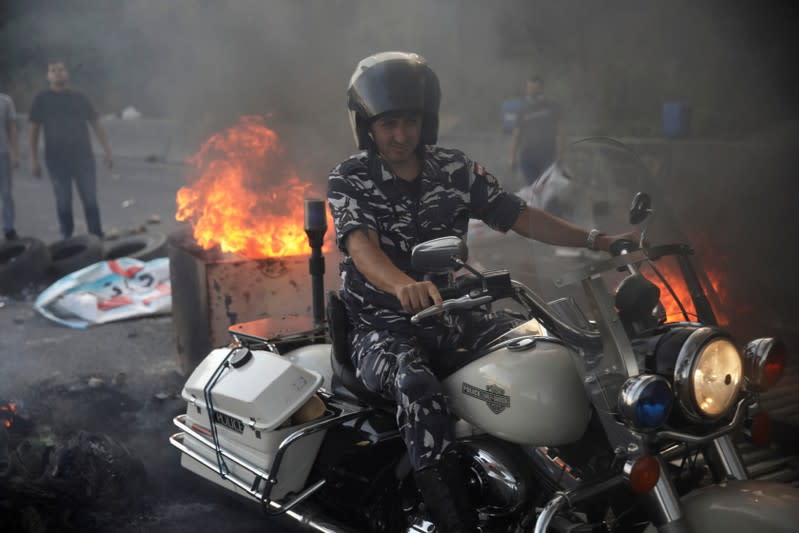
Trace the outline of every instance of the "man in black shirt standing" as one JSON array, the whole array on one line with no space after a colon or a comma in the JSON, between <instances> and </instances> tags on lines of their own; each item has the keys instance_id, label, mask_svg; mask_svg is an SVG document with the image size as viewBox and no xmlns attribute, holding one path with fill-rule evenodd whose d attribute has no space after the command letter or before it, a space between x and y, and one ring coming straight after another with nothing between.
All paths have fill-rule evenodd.
<instances>
[{"instance_id":1,"label":"man in black shirt standing","mask_svg":"<svg viewBox=\"0 0 799 533\"><path fill-rule=\"evenodd\" d=\"M38 158L38 138L40 128L44 127L45 149L45 162L52 182L61 234L64 239L71 237L74 229L72 213L72 181L74 178L83 206L89 232L98 236L103 236L97 199L95 162L92 151L87 124L91 124L103 148L105 164L111 169L112 155L105 131L99 123L97 114L87 97L81 92L68 88L69 74L65 64L59 60L48 64L49 89L38 93L34 99L30 114L30 139L32 170L34 176L41 177L41 168Z\"/></svg>"},{"instance_id":2,"label":"man in black shirt standing","mask_svg":"<svg viewBox=\"0 0 799 533\"><path fill-rule=\"evenodd\" d=\"M525 101L517 116L512 138L510 163L513 170L519 165L527 184L531 184L555 161L557 129L560 113L558 104L545 98L543 94L543 80L537 76L533 76L527 82Z\"/></svg>"},{"instance_id":3,"label":"man in black shirt standing","mask_svg":"<svg viewBox=\"0 0 799 533\"><path fill-rule=\"evenodd\" d=\"M0 93L0 202L3 212L3 233L6 240L14 240L18 238L14 225L15 216L12 192L12 177L13 169L17 167L19 156L19 149L17 133L15 108L12 99L7 95Z\"/></svg>"}]
</instances>

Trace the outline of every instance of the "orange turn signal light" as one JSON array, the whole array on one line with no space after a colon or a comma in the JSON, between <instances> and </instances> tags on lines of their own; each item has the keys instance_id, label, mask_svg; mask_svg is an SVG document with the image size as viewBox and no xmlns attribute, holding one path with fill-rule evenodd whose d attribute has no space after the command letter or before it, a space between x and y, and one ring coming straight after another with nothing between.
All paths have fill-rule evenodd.
<instances>
[{"instance_id":1,"label":"orange turn signal light","mask_svg":"<svg viewBox=\"0 0 799 533\"><path fill-rule=\"evenodd\" d=\"M646 493L652 490L658 482L660 474L660 465L656 458L652 456L641 456L634 461L628 471L628 476L630 485L633 492L641 494Z\"/></svg>"}]
</instances>

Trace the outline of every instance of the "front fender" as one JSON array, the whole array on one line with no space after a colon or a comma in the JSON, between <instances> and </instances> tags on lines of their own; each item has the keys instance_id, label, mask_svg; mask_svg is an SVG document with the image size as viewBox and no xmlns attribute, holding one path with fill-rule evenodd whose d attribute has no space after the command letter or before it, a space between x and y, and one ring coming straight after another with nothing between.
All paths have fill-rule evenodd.
<instances>
[{"instance_id":1,"label":"front fender","mask_svg":"<svg viewBox=\"0 0 799 533\"><path fill-rule=\"evenodd\" d=\"M684 515L694 533L730 533L741 532L796 533L799 529L799 489L785 484L751 480L733 481L696 490L682 497Z\"/></svg>"}]
</instances>

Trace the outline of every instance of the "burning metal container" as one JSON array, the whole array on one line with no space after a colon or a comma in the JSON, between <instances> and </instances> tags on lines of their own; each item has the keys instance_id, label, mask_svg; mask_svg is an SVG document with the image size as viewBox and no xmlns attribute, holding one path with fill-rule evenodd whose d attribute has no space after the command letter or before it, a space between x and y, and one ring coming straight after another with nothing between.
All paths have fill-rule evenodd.
<instances>
[{"instance_id":1,"label":"burning metal container","mask_svg":"<svg viewBox=\"0 0 799 533\"><path fill-rule=\"evenodd\" d=\"M183 373L189 374L212 349L228 344L231 339L227 329L233 324L265 318L278 318L291 315L312 315L312 288L309 270L309 256L295 256L272 258L250 259L237 254L224 254L216 250L203 250L194 243L189 233L180 231L169 236L170 273L172 288L172 312L176 335L179 366ZM337 258L329 254L327 259L332 268L326 268L324 282L326 287L337 288L339 284Z\"/></svg>"},{"instance_id":2,"label":"burning metal container","mask_svg":"<svg viewBox=\"0 0 799 533\"><path fill-rule=\"evenodd\" d=\"M313 316L320 323L322 285L332 288L339 286L335 254L329 256L327 274L321 256L322 246L328 251L336 248L324 236L329 217L323 201L306 199L319 196L310 182L300 179L290 163L276 133L267 127L263 117L250 116L241 118L237 124L210 137L188 162L193 166L191 184L178 190L176 219L192 226L169 236L169 251L174 323L176 330L179 366L186 375L214 348L228 344L230 337L227 330L233 324L267 318L279 318L291 315ZM304 207L309 202L316 206L310 219L306 217L303 228Z\"/></svg>"}]
</instances>

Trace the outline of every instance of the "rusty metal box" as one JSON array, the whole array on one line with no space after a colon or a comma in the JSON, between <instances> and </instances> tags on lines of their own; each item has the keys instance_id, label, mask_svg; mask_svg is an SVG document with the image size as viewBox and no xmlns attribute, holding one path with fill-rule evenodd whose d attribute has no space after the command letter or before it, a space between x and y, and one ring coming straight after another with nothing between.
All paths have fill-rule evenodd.
<instances>
[{"instance_id":1,"label":"rusty metal box","mask_svg":"<svg viewBox=\"0 0 799 533\"><path fill-rule=\"evenodd\" d=\"M176 335L179 367L187 376L212 349L228 344L231 339L227 330L233 324L265 318L276 318L288 315L311 315L312 298L308 256L296 256L280 258L249 259L242 256L198 249L182 231L169 237L170 274L172 287L172 312ZM337 289L340 284L338 272L339 253L327 254L324 280L325 290Z\"/></svg>"}]
</instances>

